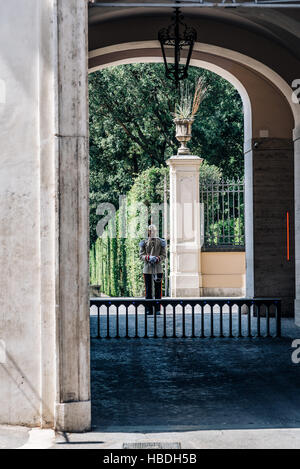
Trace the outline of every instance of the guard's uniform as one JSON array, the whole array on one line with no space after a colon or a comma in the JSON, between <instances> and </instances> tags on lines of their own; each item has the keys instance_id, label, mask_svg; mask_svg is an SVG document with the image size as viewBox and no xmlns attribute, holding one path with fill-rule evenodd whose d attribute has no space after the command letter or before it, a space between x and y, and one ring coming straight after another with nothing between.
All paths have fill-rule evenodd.
<instances>
[{"instance_id":1,"label":"guard's uniform","mask_svg":"<svg viewBox=\"0 0 300 469\"><path fill-rule=\"evenodd\" d=\"M154 280L154 298L159 300L162 296L162 276L163 278L162 262L166 257L166 242L164 239L156 237L151 237L140 242L140 258L144 263L143 273L144 277L145 287L145 295L146 299L153 299L152 280Z\"/></svg>"}]
</instances>

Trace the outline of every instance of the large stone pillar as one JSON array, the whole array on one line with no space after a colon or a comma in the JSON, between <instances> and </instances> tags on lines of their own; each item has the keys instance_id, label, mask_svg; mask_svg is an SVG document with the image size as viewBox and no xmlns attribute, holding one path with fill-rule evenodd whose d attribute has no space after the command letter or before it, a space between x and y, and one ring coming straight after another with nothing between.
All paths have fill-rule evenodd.
<instances>
[{"instance_id":1,"label":"large stone pillar","mask_svg":"<svg viewBox=\"0 0 300 469\"><path fill-rule=\"evenodd\" d=\"M40 2L36 0L24 0L18 4L18 15L16 11L14 2L0 2L0 128L1 154L0 177L0 285L0 424L39 426L42 418L53 425L54 391L55 370L53 366L52 328L49 323L55 317L51 301L46 310L41 303L41 272L46 260L48 268L52 258L49 248L41 260L40 252L44 242L41 236L52 223L51 217L43 227L40 222L40 211L48 212L40 197L40 187L42 183L40 175L40 164L47 165L53 154L53 149L48 139L53 139L53 128L49 122L53 120L51 87L47 87L51 78L48 65L47 75L43 74L43 58L50 60L49 51L42 40L40 29L47 38L46 42L48 46L51 33L48 22L40 24L41 17L47 13L49 2ZM48 379L44 379L42 384L41 369L46 369L41 361L42 349L45 345L44 332L50 347L47 352ZM43 282L44 299L51 287ZM47 137L40 127L47 120ZM53 191L47 201L50 206L54 200ZM43 86L40 86L40 74L44 76ZM46 93L42 95L42 89L45 85ZM40 112L42 105L44 113Z\"/></svg>"},{"instance_id":2,"label":"large stone pillar","mask_svg":"<svg viewBox=\"0 0 300 469\"><path fill-rule=\"evenodd\" d=\"M294 174L295 188L295 290L296 288L295 297L295 321L298 326L300 326L300 126L294 130L294 168L295 176Z\"/></svg>"},{"instance_id":3,"label":"large stone pillar","mask_svg":"<svg viewBox=\"0 0 300 469\"><path fill-rule=\"evenodd\" d=\"M294 158L293 143L291 139L277 138L258 138L253 140L253 255L254 277L254 297L279 297L282 301L282 311L285 316L293 316L294 310L295 285L294 226L294 183ZM289 216L289 257L288 254L287 222L287 212Z\"/></svg>"},{"instance_id":4,"label":"large stone pillar","mask_svg":"<svg viewBox=\"0 0 300 469\"><path fill-rule=\"evenodd\" d=\"M90 391L88 263L88 147L87 56L87 0L24 0L18 4L18 16L13 2L0 2L0 42L7 45L0 53L0 140L6 142L1 151L0 184L0 264L6 267L0 273L0 423L7 424L50 427L68 431L81 431L90 428ZM13 41L8 41L11 31L15 31Z\"/></svg>"},{"instance_id":5,"label":"large stone pillar","mask_svg":"<svg viewBox=\"0 0 300 469\"><path fill-rule=\"evenodd\" d=\"M200 226L199 183L199 170L202 160L198 156L186 155L176 156L170 158L167 162L170 168L170 270L171 292L171 297L199 297L201 293L201 263Z\"/></svg>"},{"instance_id":6,"label":"large stone pillar","mask_svg":"<svg viewBox=\"0 0 300 469\"><path fill-rule=\"evenodd\" d=\"M57 377L56 400L56 428L68 431L83 431L90 429L91 419L90 384L89 304L88 289L89 274L88 263L88 228L89 224L88 193L88 108L87 83L87 2L80 0L57 0L57 114L56 147L58 167L57 268L56 282L57 286L56 302L57 306Z\"/></svg>"}]
</instances>

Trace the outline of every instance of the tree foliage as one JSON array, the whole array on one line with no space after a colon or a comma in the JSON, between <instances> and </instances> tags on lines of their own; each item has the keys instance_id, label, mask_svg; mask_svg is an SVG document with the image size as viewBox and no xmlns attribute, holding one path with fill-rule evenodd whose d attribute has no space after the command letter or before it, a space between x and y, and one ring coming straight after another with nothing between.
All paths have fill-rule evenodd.
<instances>
[{"instance_id":1,"label":"tree foliage","mask_svg":"<svg viewBox=\"0 0 300 469\"><path fill-rule=\"evenodd\" d=\"M115 220L110 221L102 236L98 238L91 248L90 253L90 279L92 285L101 285L101 292L110 296L142 296L144 292L143 278L141 274L143 265L139 259L139 242L146 234L148 224L153 221L153 203L160 211L157 226L159 230L159 235L163 238L164 196L164 179L167 183L166 188L167 202L169 202L168 191L169 169L162 166L150 168L144 171L135 179L135 183L127 194L126 205L122 204L116 214ZM218 182L222 175L221 171L216 167L204 163L199 171L203 180L211 182ZM124 221L127 229L125 238L122 228ZM141 203L145 206L146 213L138 207Z\"/></svg>"},{"instance_id":2,"label":"tree foliage","mask_svg":"<svg viewBox=\"0 0 300 469\"><path fill-rule=\"evenodd\" d=\"M139 174L153 166L160 167L165 164L166 159L177 152L178 144L175 138L175 130L173 120L173 114L178 96L173 84L165 78L163 64L135 64L112 67L91 74L89 78L90 120L90 236L92 245L96 240L96 225L99 218L96 214L97 205L101 202L111 202L118 208L119 196L128 192ZM218 166L225 177L242 176L243 170L243 123L242 102L237 92L228 82L211 72L190 66L188 81L193 85L199 76L203 77L207 91L193 126L193 136L189 145L191 153L199 155L209 164Z\"/></svg>"}]
</instances>

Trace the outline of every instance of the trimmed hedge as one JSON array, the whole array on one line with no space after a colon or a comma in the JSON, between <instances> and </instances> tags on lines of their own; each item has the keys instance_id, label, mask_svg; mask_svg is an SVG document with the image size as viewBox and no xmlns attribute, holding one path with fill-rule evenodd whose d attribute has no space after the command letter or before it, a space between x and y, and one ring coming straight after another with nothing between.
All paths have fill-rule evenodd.
<instances>
[{"instance_id":1,"label":"trimmed hedge","mask_svg":"<svg viewBox=\"0 0 300 469\"><path fill-rule=\"evenodd\" d=\"M103 293L110 296L131 296L138 297L144 295L144 286L142 272L142 264L139 258L139 241L146 237L147 227L151 221L150 204L163 204L164 192L164 175L169 183L169 169L164 167L153 167L146 170L137 177L133 186L126 196L126 204L121 205L116 213L115 226L116 237L113 237L114 221L110 220L101 237L97 239L90 249L90 283L94 285L100 285ZM127 228L127 237L122 236L124 223ZM162 214L159 215L160 221L162 221ZM160 228L160 236L162 236L161 227Z\"/></svg>"}]
</instances>

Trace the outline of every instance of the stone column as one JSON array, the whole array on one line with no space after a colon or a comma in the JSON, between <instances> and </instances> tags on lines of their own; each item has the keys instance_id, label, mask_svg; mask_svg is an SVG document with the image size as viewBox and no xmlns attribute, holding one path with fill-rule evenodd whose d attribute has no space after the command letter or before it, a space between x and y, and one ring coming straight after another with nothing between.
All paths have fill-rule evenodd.
<instances>
[{"instance_id":1,"label":"stone column","mask_svg":"<svg viewBox=\"0 0 300 469\"><path fill-rule=\"evenodd\" d=\"M294 160L293 144L292 139L274 138L258 138L253 140L253 241L254 291L254 297L279 297L282 301L282 313L286 316L293 316L294 312L295 286L294 221ZM289 260L287 254L287 213L289 213L289 224L290 228L289 237Z\"/></svg>"},{"instance_id":2,"label":"stone column","mask_svg":"<svg viewBox=\"0 0 300 469\"><path fill-rule=\"evenodd\" d=\"M298 326L300 326L300 126L294 130L294 170L295 192L295 291L295 321Z\"/></svg>"},{"instance_id":3,"label":"stone column","mask_svg":"<svg viewBox=\"0 0 300 469\"><path fill-rule=\"evenodd\" d=\"M201 293L201 269L200 218L199 191L199 168L203 160L197 156L187 155L177 155L170 158L167 162L170 168L170 270L171 292L171 297L199 297Z\"/></svg>"},{"instance_id":4,"label":"stone column","mask_svg":"<svg viewBox=\"0 0 300 469\"><path fill-rule=\"evenodd\" d=\"M88 430L91 422L90 382L89 304L88 287L89 278L88 255L89 210L88 205L88 109L87 84L87 2L80 0L57 0L57 123L56 136L58 199L57 238L57 273L56 277L57 291L56 299L57 309L57 383L56 400L56 429L78 432Z\"/></svg>"}]
</instances>

